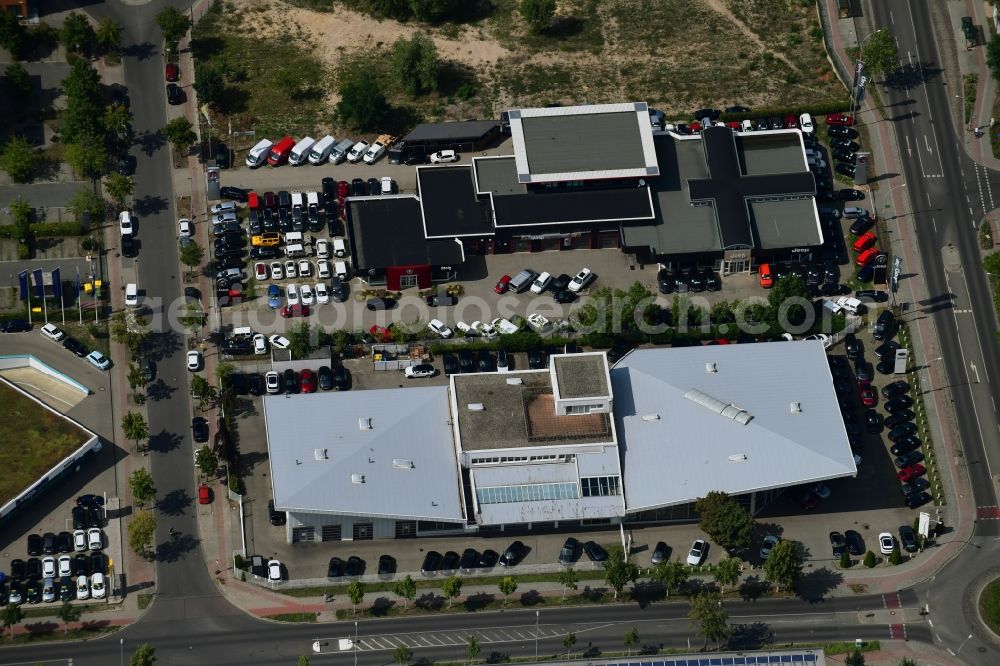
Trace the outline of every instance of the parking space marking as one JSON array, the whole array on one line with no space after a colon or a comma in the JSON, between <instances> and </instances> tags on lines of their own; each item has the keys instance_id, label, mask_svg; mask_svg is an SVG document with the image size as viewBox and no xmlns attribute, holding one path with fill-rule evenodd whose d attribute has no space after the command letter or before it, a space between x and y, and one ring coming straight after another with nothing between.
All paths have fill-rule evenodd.
<instances>
[{"instance_id":1,"label":"parking space marking","mask_svg":"<svg viewBox=\"0 0 1000 666\"><path fill-rule=\"evenodd\" d=\"M521 630L491 628L486 630L472 630L468 632L439 632L412 634L390 634L358 638L357 647L358 651L379 651L392 650L401 646L416 648L465 645L470 635L475 635L481 644L530 641L535 639L535 628L525 628ZM549 626L539 628L537 633L539 638L549 638L562 636L567 633L567 627Z\"/></svg>"}]
</instances>

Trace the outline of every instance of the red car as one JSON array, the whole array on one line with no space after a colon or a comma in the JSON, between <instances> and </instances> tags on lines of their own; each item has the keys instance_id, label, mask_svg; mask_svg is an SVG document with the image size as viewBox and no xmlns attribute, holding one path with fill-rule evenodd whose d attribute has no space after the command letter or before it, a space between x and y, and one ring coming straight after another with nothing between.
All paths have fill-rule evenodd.
<instances>
[{"instance_id":1,"label":"red car","mask_svg":"<svg viewBox=\"0 0 1000 666\"><path fill-rule=\"evenodd\" d=\"M861 399L864 406L869 407L875 406L877 402L877 394L875 390L872 386L870 380L859 380L859 390Z\"/></svg>"},{"instance_id":2,"label":"red car","mask_svg":"<svg viewBox=\"0 0 1000 666\"><path fill-rule=\"evenodd\" d=\"M874 232L868 231L856 239L852 245L854 251L861 252L873 245L877 241L877 237Z\"/></svg>"},{"instance_id":3,"label":"red car","mask_svg":"<svg viewBox=\"0 0 1000 666\"><path fill-rule=\"evenodd\" d=\"M317 381L315 373L309 369L303 369L300 374L300 389L301 393L312 393L316 392Z\"/></svg>"},{"instance_id":4,"label":"red car","mask_svg":"<svg viewBox=\"0 0 1000 666\"><path fill-rule=\"evenodd\" d=\"M282 307L279 311L280 316L284 318L301 317L306 317L310 315L310 309L308 305L296 304L291 306L287 305Z\"/></svg>"},{"instance_id":5,"label":"red car","mask_svg":"<svg viewBox=\"0 0 1000 666\"><path fill-rule=\"evenodd\" d=\"M211 503L211 491L209 487L205 485L200 485L198 491L199 504L206 505Z\"/></svg>"},{"instance_id":6,"label":"red car","mask_svg":"<svg viewBox=\"0 0 1000 666\"><path fill-rule=\"evenodd\" d=\"M165 77L167 82L177 82L179 79L180 73L178 65L174 63L167 63L165 69Z\"/></svg>"},{"instance_id":7,"label":"red car","mask_svg":"<svg viewBox=\"0 0 1000 666\"><path fill-rule=\"evenodd\" d=\"M831 114L826 116L826 124L831 125L852 126L854 123L854 118L848 114L838 113L836 114Z\"/></svg>"},{"instance_id":8,"label":"red car","mask_svg":"<svg viewBox=\"0 0 1000 666\"><path fill-rule=\"evenodd\" d=\"M741 130L741 124L737 121L730 121L726 123L726 126L730 128L730 129L737 130L737 131Z\"/></svg>"},{"instance_id":9,"label":"red car","mask_svg":"<svg viewBox=\"0 0 1000 666\"><path fill-rule=\"evenodd\" d=\"M350 196L350 184L347 182L342 180L337 182L337 195L339 199L342 199Z\"/></svg>"},{"instance_id":10,"label":"red car","mask_svg":"<svg viewBox=\"0 0 1000 666\"><path fill-rule=\"evenodd\" d=\"M701 123L698 121L693 121L689 126L690 131L694 134L695 133L700 133L702 129Z\"/></svg>"},{"instance_id":11,"label":"red car","mask_svg":"<svg viewBox=\"0 0 1000 666\"><path fill-rule=\"evenodd\" d=\"M805 491L795 496L794 502L800 506L800 507L806 510L813 510L818 504L817 496L810 491Z\"/></svg>"},{"instance_id":12,"label":"red car","mask_svg":"<svg viewBox=\"0 0 1000 666\"><path fill-rule=\"evenodd\" d=\"M897 474L897 478L902 482L908 482L925 474L926 470L922 464L916 463L903 468Z\"/></svg>"},{"instance_id":13,"label":"red car","mask_svg":"<svg viewBox=\"0 0 1000 666\"><path fill-rule=\"evenodd\" d=\"M248 209L259 209L261 206L260 196L256 192L252 191L248 194Z\"/></svg>"},{"instance_id":14,"label":"red car","mask_svg":"<svg viewBox=\"0 0 1000 666\"><path fill-rule=\"evenodd\" d=\"M509 284L512 278L508 275L503 275L500 279L495 286L494 291L498 294L502 294L506 293L509 289Z\"/></svg>"},{"instance_id":15,"label":"red car","mask_svg":"<svg viewBox=\"0 0 1000 666\"><path fill-rule=\"evenodd\" d=\"M376 324L369 329L369 333L373 336L382 341L387 341L392 339L392 332L386 327L380 326Z\"/></svg>"},{"instance_id":16,"label":"red car","mask_svg":"<svg viewBox=\"0 0 1000 666\"><path fill-rule=\"evenodd\" d=\"M856 265L861 268L865 267L872 262L875 257L879 252L879 248L871 247L860 253L856 260Z\"/></svg>"},{"instance_id":17,"label":"red car","mask_svg":"<svg viewBox=\"0 0 1000 666\"><path fill-rule=\"evenodd\" d=\"M784 120L785 127L789 129L796 128L799 126L798 119L794 114L787 114Z\"/></svg>"}]
</instances>

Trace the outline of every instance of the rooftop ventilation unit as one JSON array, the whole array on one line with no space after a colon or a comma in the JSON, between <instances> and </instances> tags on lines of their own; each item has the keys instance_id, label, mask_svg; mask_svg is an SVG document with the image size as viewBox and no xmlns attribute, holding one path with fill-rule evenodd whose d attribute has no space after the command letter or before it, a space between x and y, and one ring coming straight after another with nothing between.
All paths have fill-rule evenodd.
<instances>
[{"instance_id":1,"label":"rooftop ventilation unit","mask_svg":"<svg viewBox=\"0 0 1000 666\"><path fill-rule=\"evenodd\" d=\"M661 418L659 414L654 413L652 414L646 414L642 416L642 420L648 422L652 422L657 421Z\"/></svg>"},{"instance_id":2,"label":"rooftop ventilation unit","mask_svg":"<svg viewBox=\"0 0 1000 666\"><path fill-rule=\"evenodd\" d=\"M717 364L714 362L706 362L705 367L707 373L713 374L718 372L717 368Z\"/></svg>"},{"instance_id":3,"label":"rooftop ventilation unit","mask_svg":"<svg viewBox=\"0 0 1000 666\"><path fill-rule=\"evenodd\" d=\"M320 461L328 459L327 453L327 449L322 449L316 448L318 449L314 449L314 456L315 460Z\"/></svg>"},{"instance_id":4,"label":"rooftop ventilation unit","mask_svg":"<svg viewBox=\"0 0 1000 666\"><path fill-rule=\"evenodd\" d=\"M365 484L365 476L362 474L351 474L351 480L352 484Z\"/></svg>"},{"instance_id":5,"label":"rooftop ventilation unit","mask_svg":"<svg viewBox=\"0 0 1000 666\"><path fill-rule=\"evenodd\" d=\"M510 378L506 379L506 384L509 385L520 385L523 383L521 378L519 377L513 377L515 378Z\"/></svg>"},{"instance_id":6,"label":"rooftop ventilation unit","mask_svg":"<svg viewBox=\"0 0 1000 666\"><path fill-rule=\"evenodd\" d=\"M484 411L485 407L482 403L468 403L467 407L469 411Z\"/></svg>"},{"instance_id":7,"label":"rooftop ventilation unit","mask_svg":"<svg viewBox=\"0 0 1000 666\"><path fill-rule=\"evenodd\" d=\"M790 409L791 413L801 413L802 411L801 402L790 402Z\"/></svg>"},{"instance_id":8,"label":"rooftop ventilation unit","mask_svg":"<svg viewBox=\"0 0 1000 666\"><path fill-rule=\"evenodd\" d=\"M358 422L359 424L359 429L363 431L373 429L372 418L368 417L361 417Z\"/></svg>"},{"instance_id":9,"label":"rooftop ventilation unit","mask_svg":"<svg viewBox=\"0 0 1000 666\"><path fill-rule=\"evenodd\" d=\"M402 459L393 459L393 467L400 469L412 469L415 467L412 460Z\"/></svg>"},{"instance_id":10,"label":"rooftop ventilation unit","mask_svg":"<svg viewBox=\"0 0 1000 666\"><path fill-rule=\"evenodd\" d=\"M727 457L730 462L742 462L747 460L747 455L744 453L738 453L740 454L734 454Z\"/></svg>"}]
</instances>

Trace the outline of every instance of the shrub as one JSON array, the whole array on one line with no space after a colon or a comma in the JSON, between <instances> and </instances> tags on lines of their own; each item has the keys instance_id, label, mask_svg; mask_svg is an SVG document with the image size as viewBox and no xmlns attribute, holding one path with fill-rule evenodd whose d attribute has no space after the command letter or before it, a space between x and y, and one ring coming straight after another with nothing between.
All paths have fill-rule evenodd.
<instances>
[{"instance_id":1,"label":"shrub","mask_svg":"<svg viewBox=\"0 0 1000 666\"><path fill-rule=\"evenodd\" d=\"M787 115L791 114L797 117L802 113L809 113L814 116L840 112L850 112L850 100L821 100L809 105L798 107L777 106L754 109L751 115L756 118L777 116L783 118ZM723 113L720 117L721 121L741 120L747 117L748 113Z\"/></svg>"},{"instance_id":2,"label":"shrub","mask_svg":"<svg viewBox=\"0 0 1000 666\"><path fill-rule=\"evenodd\" d=\"M850 568L852 562L850 556L847 552L844 552L841 557L839 563L841 568Z\"/></svg>"},{"instance_id":3,"label":"shrub","mask_svg":"<svg viewBox=\"0 0 1000 666\"><path fill-rule=\"evenodd\" d=\"M234 564L235 568L239 570L243 569L246 565L245 561L241 554L236 554L234 558Z\"/></svg>"},{"instance_id":4,"label":"shrub","mask_svg":"<svg viewBox=\"0 0 1000 666\"><path fill-rule=\"evenodd\" d=\"M241 480L238 475L235 471L230 471L228 477L228 487L230 491L237 494L241 494Z\"/></svg>"},{"instance_id":5,"label":"shrub","mask_svg":"<svg viewBox=\"0 0 1000 666\"><path fill-rule=\"evenodd\" d=\"M82 235L86 233L83 225L78 222L67 221L65 222L43 223L32 225L32 231L36 237L55 237L78 236Z\"/></svg>"},{"instance_id":6,"label":"shrub","mask_svg":"<svg viewBox=\"0 0 1000 666\"><path fill-rule=\"evenodd\" d=\"M876 563L876 558L873 552L869 550L866 553L864 558L863 563L865 567L870 568L874 567Z\"/></svg>"}]
</instances>

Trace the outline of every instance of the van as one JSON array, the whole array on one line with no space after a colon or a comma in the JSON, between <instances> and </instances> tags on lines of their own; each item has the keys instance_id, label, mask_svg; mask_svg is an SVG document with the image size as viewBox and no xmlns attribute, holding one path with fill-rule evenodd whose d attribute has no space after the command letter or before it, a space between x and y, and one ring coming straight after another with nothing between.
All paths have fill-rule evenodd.
<instances>
[{"instance_id":1,"label":"van","mask_svg":"<svg viewBox=\"0 0 1000 666\"><path fill-rule=\"evenodd\" d=\"M303 244L303 234L300 232L291 231L284 234L284 242L289 245L294 244Z\"/></svg>"},{"instance_id":2,"label":"van","mask_svg":"<svg viewBox=\"0 0 1000 666\"><path fill-rule=\"evenodd\" d=\"M333 252L336 257L346 257L346 244L344 238L334 238L333 241Z\"/></svg>"},{"instance_id":3,"label":"van","mask_svg":"<svg viewBox=\"0 0 1000 666\"><path fill-rule=\"evenodd\" d=\"M231 337L233 339L252 339L254 335L254 332L251 327L234 327Z\"/></svg>"},{"instance_id":4,"label":"van","mask_svg":"<svg viewBox=\"0 0 1000 666\"><path fill-rule=\"evenodd\" d=\"M752 121L748 119L744 119L741 124L741 132L753 132L753 125Z\"/></svg>"},{"instance_id":5,"label":"van","mask_svg":"<svg viewBox=\"0 0 1000 666\"><path fill-rule=\"evenodd\" d=\"M293 208L295 207L302 208L304 204L303 195L301 191L293 191L291 194L291 204Z\"/></svg>"},{"instance_id":6,"label":"van","mask_svg":"<svg viewBox=\"0 0 1000 666\"><path fill-rule=\"evenodd\" d=\"M336 143L335 136L327 135L314 144L308 154L308 160L310 164L317 166L326 162Z\"/></svg>"},{"instance_id":7,"label":"van","mask_svg":"<svg viewBox=\"0 0 1000 666\"><path fill-rule=\"evenodd\" d=\"M273 146L273 142L267 139L264 139L260 141L249 151L245 161L247 167L252 168L257 168L264 164Z\"/></svg>"},{"instance_id":8,"label":"van","mask_svg":"<svg viewBox=\"0 0 1000 666\"><path fill-rule=\"evenodd\" d=\"M348 153L354 145L353 139L345 138L336 143L330 153L328 160L330 164L341 164L346 158Z\"/></svg>"},{"instance_id":9,"label":"van","mask_svg":"<svg viewBox=\"0 0 1000 666\"><path fill-rule=\"evenodd\" d=\"M288 157L288 163L294 166L298 166L305 163L308 159L311 151L316 142L314 138L306 136L294 145Z\"/></svg>"},{"instance_id":10,"label":"van","mask_svg":"<svg viewBox=\"0 0 1000 666\"><path fill-rule=\"evenodd\" d=\"M210 211L212 214L216 214L236 210L236 203L232 201L224 201L220 203L211 206Z\"/></svg>"},{"instance_id":11,"label":"van","mask_svg":"<svg viewBox=\"0 0 1000 666\"><path fill-rule=\"evenodd\" d=\"M334 271L336 276L343 281L346 281L348 278L348 272L346 263L342 261L334 262Z\"/></svg>"},{"instance_id":12,"label":"van","mask_svg":"<svg viewBox=\"0 0 1000 666\"><path fill-rule=\"evenodd\" d=\"M267 163L271 166L276 167L281 165L288 161L289 156L295 144L293 137L286 135L276 144L272 148L267 158Z\"/></svg>"},{"instance_id":13,"label":"van","mask_svg":"<svg viewBox=\"0 0 1000 666\"><path fill-rule=\"evenodd\" d=\"M285 247L285 255L290 258L297 258L305 256L306 252L303 245L299 243L291 244Z\"/></svg>"},{"instance_id":14,"label":"van","mask_svg":"<svg viewBox=\"0 0 1000 666\"><path fill-rule=\"evenodd\" d=\"M361 140L355 144L347 153L347 160L351 163L356 163L362 160L370 145L367 141Z\"/></svg>"},{"instance_id":15,"label":"van","mask_svg":"<svg viewBox=\"0 0 1000 666\"><path fill-rule=\"evenodd\" d=\"M511 279L508 287L516 293L520 293L528 289L538 276L538 273L530 269L524 269Z\"/></svg>"},{"instance_id":16,"label":"van","mask_svg":"<svg viewBox=\"0 0 1000 666\"><path fill-rule=\"evenodd\" d=\"M138 295L137 284L133 283L127 283L125 291L125 298L124 302L127 307L138 307Z\"/></svg>"}]
</instances>

